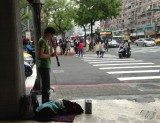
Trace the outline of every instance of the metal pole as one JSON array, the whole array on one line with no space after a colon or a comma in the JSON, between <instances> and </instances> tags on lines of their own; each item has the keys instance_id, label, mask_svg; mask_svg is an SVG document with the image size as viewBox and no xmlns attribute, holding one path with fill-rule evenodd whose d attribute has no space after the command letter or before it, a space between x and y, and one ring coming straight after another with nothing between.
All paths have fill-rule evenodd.
<instances>
[{"instance_id":1,"label":"metal pole","mask_svg":"<svg viewBox=\"0 0 160 123\"><path fill-rule=\"evenodd\" d=\"M37 91L39 94L41 91L41 87L40 76L38 70L38 58L37 60L38 56L38 42L41 36L41 17L40 19L41 4L39 3L34 3L33 6L33 10L34 24L35 34L36 44L35 42L36 46L36 63L37 77L35 81L35 82L34 86L32 90Z\"/></svg>"},{"instance_id":2,"label":"metal pole","mask_svg":"<svg viewBox=\"0 0 160 123\"><path fill-rule=\"evenodd\" d=\"M27 20L27 28L29 32L30 30L30 20ZM27 6L27 13L29 13L29 6Z\"/></svg>"},{"instance_id":3,"label":"metal pole","mask_svg":"<svg viewBox=\"0 0 160 123\"><path fill-rule=\"evenodd\" d=\"M33 16L34 24L34 30L35 34L34 32L35 38L35 46L36 50L35 54L36 60L36 65L37 77L35 81L34 87L32 88L31 92L41 93L41 87L40 76L38 70L38 43L39 39L41 36L41 18L40 14L41 10L41 5L42 5L39 0L33 0L35 1L29 0L28 0L30 4L32 7Z\"/></svg>"}]
</instances>

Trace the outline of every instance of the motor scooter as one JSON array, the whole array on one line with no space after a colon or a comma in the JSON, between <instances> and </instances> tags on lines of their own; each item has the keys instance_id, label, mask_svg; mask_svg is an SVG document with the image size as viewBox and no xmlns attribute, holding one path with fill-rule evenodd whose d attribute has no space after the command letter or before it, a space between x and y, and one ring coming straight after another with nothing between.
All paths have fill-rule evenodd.
<instances>
[{"instance_id":1,"label":"motor scooter","mask_svg":"<svg viewBox=\"0 0 160 123\"><path fill-rule=\"evenodd\" d=\"M32 68L28 63L24 61L24 65L25 73L25 77L27 77L31 76L33 72Z\"/></svg>"},{"instance_id":2,"label":"motor scooter","mask_svg":"<svg viewBox=\"0 0 160 123\"><path fill-rule=\"evenodd\" d=\"M128 47L126 52L125 48L121 46L119 49L118 54L118 55L120 59L123 58L130 58L131 56L131 48Z\"/></svg>"}]
</instances>

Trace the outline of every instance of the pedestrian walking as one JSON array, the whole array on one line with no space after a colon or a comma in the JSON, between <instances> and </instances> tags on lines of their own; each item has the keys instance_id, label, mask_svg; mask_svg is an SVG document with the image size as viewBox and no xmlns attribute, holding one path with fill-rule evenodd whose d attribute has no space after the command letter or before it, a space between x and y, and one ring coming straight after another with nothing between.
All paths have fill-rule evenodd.
<instances>
[{"instance_id":1,"label":"pedestrian walking","mask_svg":"<svg viewBox=\"0 0 160 123\"><path fill-rule=\"evenodd\" d=\"M104 41L101 41L100 50L100 58L103 58L105 51L105 45Z\"/></svg>"},{"instance_id":2,"label":"pedestrian walking","mask_svg":"<svg viewBox=\"0 0 160 123\"><path fill-rule=\"evenodd\" d=\"M61 45L62 55L64 55L66 50L66 42L67 41L63 40Z\"/></svg>"},{"instance_id":3,"label":"pedestrian walking","mask_svg":"<svg viewBox=\"0 0 160 123\"><path fill-rule=\"evenodd\" d=\"M78 53L78 42L75 38L74 43L74 50L77 55Z\"/></svg>"},{"instance_id":4,"label":"pedestrian walking","mask_svg":"<svg viewBox=\"0 0 160 123\"><path fill-rule=\"evenodd\" d=\"M79 52L79 58L80 56L83 57L83 50L84 44L83 46L83 41L81 40L78 46Z\"/></svg>"},{"instance_id":5,"label":"pedestrian walking","mask_svg":"<svg viewBox=\"0 0 160 123\"><path fill-rule=\"evenodd\" d=\"M96 41L95 46L95 50L96 52L98 58L100 54L100 42L98 41Z\"/></svg>"},{"instance_id":6,"label":"pedestrian walking","mask_svg":"<svg viewBox=\"0 0 160 123\"><path fill-rule=\"evenodd\" d=\"M59 39L59 45L61 53L62 56L63 54L63 53L62 50L63 52L62 47L62 39Z\"/></svg>"},{"instance_id":7,"label":"pedestrian walking","mask_svg":"<svg viewBox=\"0 0 160 123\"><path fill-rule=\"evenodd\" d=\"M106 39L105 44L105 46L108 53L109 46L108 48L108 44L109 40L108 42L109 39Z\"/></svg>"},{"instance_id":8,"label":"pedestrian walking","mask_svg":"<svg viewBox=\"0 0 160 123\"><path fill-rule=\"evenodd\" d=\"M86 50L87 52L91 50L89 48L90 42L90 38L86 40Z\"/></svg>"},{"instance_id":9,"label":"pedestrian walking","mask_svg":"<svg viewBox=\"0 0 160 123\"><path fill-rule=\"evenodd\" d=\"M39 40L38 48L39 54L39 60L40 62L38 68L39 73L41 78L42 84L42 103L48 102L49 101L49 97L50 83L50 75L51 61L51 57L53 57L56 55L53 53L52 38L55 33L55 32L54 28L50 27L47 27L44 31L43 38L42 36Z\"/></svg>"},{"instance_id":10,"label":"pedestrian walking","mask_svg":"<svg viewBox=\"0 0 160 123\"><path fill-rule=\"evenodd\" d=\"M66 46L66 54L67 56L70 52L71 45L70 41L67 41Z\"/></svg>"}]
</instances>

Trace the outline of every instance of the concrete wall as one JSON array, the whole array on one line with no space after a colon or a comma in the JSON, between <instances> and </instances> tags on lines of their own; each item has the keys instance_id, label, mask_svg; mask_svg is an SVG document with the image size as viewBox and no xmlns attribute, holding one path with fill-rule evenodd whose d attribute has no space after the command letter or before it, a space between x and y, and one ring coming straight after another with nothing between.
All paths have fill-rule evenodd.
<instances>
[{"instance_id":1,"label":"concrete wall","mask_svg":"<svg viewBox=\"0 0 160 123\"><path fill-rule=\"evenodd\" d=\"M25 92L24 72L23 63L23 57L22 42L21 35L20 22L19 11L20 13L19 4L19 0L2 0L0 4L0 119L4 119L15 118L19 116L19 110L20 106L19 103L20 98Z\"/></svg>"}]
</instances>

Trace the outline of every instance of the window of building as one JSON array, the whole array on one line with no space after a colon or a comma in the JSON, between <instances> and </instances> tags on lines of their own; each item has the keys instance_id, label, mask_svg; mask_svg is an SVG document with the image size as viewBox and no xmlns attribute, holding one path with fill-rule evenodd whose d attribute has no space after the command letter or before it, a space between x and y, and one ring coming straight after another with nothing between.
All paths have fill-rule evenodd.
<instances>
[{"instance_id":1,"label":"window of building","mask_svg":"<svg viewBox=\"0 0 160 123\"><path fill-rule=\"evenodd\" d=\"M152 19L152 23L156 23L156 20L154 19Z\"/></svg>"},{"instance_id":2,"label":"window of building","mask_svg":"<svg viewBox=\"0 0 160 123\"><path fill-rule=\"evenodd\" d=\"M156 15L156 11L153 11L153 15Z\"/></svg>"},{"instance_id":3,"label":"window of building","mask_svg":"<svg viewBox=\"0 0 160 123\"><path fill-rule=\"evenodd\" d=\"M146 17L146 14L142 14L141 17L144 18Z\"/></svg>"},{"instance_id":4,"label":"window of building","mask_svg":"<svg viewBox=\"0 0 160 123\"><path fill-rule=\"evenodd\" d=\"M151 15L151 13L147 13L147 17L150 17Z\"/></svg>"},{"instance_id":5,"label":"window of building","mask_svg":"<svg viewBox=\"0 0 160 123\"><path fill-rule=\"evenodd\" d=\"M141 24L145 24L145 21L142 21Z\"/></svg>"},{"instance_id":6,"label":"window of building","mask_svg":"<svg viewBox=\"0 0 160 123\"><path fill-rule=\"evenodd\" d=\"M140 17L142 16L138 16L138 19L142 18Z\"/></svg>"},{"instance_id":7,"label":"window of building","mask_svg":"<svg viewBox=\"0 0 160 123\"><path fill-rule=\"evenodd\" d=\"M153 8L157 8L157 4L153 4Z\"/></svg>"},{"instance_id":8,"label":"window of building","mask_svg":"<svg viewBox=\"0 0 160 123\"><path fill-rule=\"evenodd\" d=\"M157 18L157 22L160 22L160 18Z\"/></svg>"}]
</instances>

